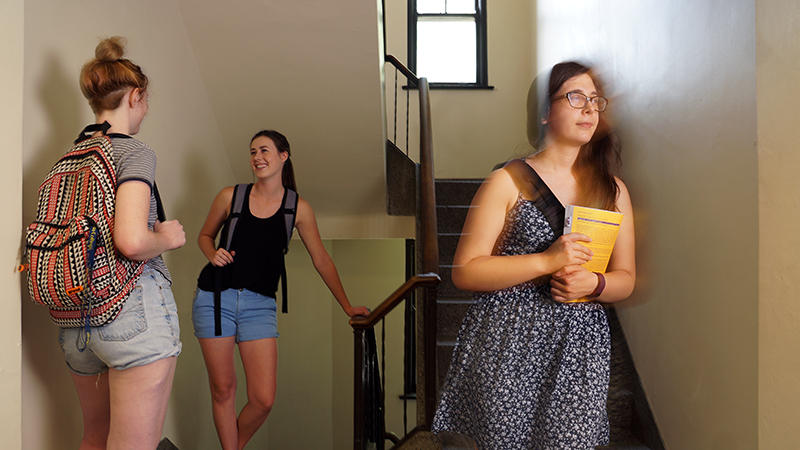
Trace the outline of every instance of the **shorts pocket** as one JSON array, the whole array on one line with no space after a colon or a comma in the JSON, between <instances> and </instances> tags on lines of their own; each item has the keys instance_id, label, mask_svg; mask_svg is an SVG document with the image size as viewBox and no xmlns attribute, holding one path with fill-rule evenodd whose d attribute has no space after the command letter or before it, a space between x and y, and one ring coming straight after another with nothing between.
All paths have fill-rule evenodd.
<instances>
[{"instance_id":1,"label":"shorts pocket","mask_svg":"<svg viewBox=\"0 0 800 450\"><path fill-rule=\"evenodd\" d=\"M120 313L114 321L107 325L99 328L99 334L101 339L105 341L126 341L131 339L147 329L147 324L143 299L142 286L137 286L132 290L123 307Z\"/></svg>"}]
</instances>

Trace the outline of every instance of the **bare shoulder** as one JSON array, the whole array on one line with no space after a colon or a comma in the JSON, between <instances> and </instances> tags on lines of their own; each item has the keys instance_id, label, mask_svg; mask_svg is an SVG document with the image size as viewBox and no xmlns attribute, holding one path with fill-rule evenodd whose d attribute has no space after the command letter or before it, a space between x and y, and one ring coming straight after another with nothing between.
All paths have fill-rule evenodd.
<instances>
[{"instance_id":1,"label":"bare shoulder","mask_svg":"<svg viewBox=\"0 0 800 450\"><path fill-rule=\"evenodd\" d=\"M224 188L218 193L217 197L222 199L226 199L229 201L232 199L235 188L235 186L228 186Z\"/></svg>"},{"instance_id":2,"label":"bare shoulder","mask_svg":"<svg viewBox=\"0 0 800 450\"><path fill-rule=\"evenodd\" d=\"M220 202L224 202L229 204L232 200L235 189L236 186L227 186L220 191L215 199L215 202L219 201Z\"/></svg>"},{"instance_id":3,"label":"bare shoulder","mask_svg":"<svg viewBox=\"0 0 800 450\"><path fill-rule=\"evenodd\" d=\"M490 202L494 204L499 202L508 206L513 204L516 201L520 191L514 178L507 168L501 168L492 172L484 181L475 196L474 202L481 203Z\"/></svg>"},{"instance_id":4,"label":"bare shoulder","mask_svg":"<svg viewBox=\"0 0 800 450\"><path fill-rule=\"evenodd\" d=\"M297 201L296 222L299 223L309 219L315 220L314 217L314 213L310 203L303 198L298 195Z\"/></svg>"}]
</instances>

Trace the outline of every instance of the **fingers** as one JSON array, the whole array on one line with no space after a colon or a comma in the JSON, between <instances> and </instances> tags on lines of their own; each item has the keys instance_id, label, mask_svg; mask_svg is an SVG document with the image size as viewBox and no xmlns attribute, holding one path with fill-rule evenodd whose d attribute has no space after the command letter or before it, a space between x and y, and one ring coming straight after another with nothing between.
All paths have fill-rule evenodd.
<instances>
[{"instance_id":1,"label":"fingers","mask_svg":"<svg viewBox=\"0 0 800 450\"><path fill-rule=\"evenodd\" d=\"M154 231L158 233L163 233L168 238L170 250L173 250L182 247L186 241L185 232L183 226L176 220L170 220L163 222L157 222L154 226Z\"/></svg>"},{"instance_id":2,"label":"fingers","mask_svg":"<svg viewBox=\"0 0 800 450\"><path fill-rule=\"evenodd\" d=\"M361 306L357 307L352 307L348 314L351 317L362 316L367 317L371 314L368 308L364 306Z\"/></svg>"},{"instance_id":3,"label":"fingers","mask_svg":"<svg viewBox=\"0 0 800 450\"><path fill-rule=\"evenodd\" d=\"M563 266L584 264L592 259L593 253L590 249L583 245L574 237L570 238L565 238L562 248L562 252L565 258Z\"/></svg>"},{"instance_id":4,"label":"fingers","mask_svg":"<svg viewBox=\"0 0 800 450\"><path fill-rule=\"evenodd\" d=\"M567 277L572 274L583 269L581 265L569 265L563 267L552 275L554 278L559 279Z\"/></svg>"},{"instance_id":5,"label":"fingers","mask_svg":"<svg viewBox=\"0 0 800 450\"><path fill-rule=\"evenodd\" d=\"M595 288L597 276L581 266L572 265L574 266L567 266L554 273L550 281L550 291L555 301L564 302L568 302L588 295Z\"/></svg>"},{"instance_id":6,"label":"fingers","mask_svg":"<svg viewBox=\"0 0 800 450\"><path fill-rule=\"evenodd\" d=\"M229 252L221 247L216 252L212 261L211 261L213 265L218 267L222 267L233 262L234 258L235 252Z\"/></svg>"},{"instance_id":7,"label":"fingers","mask_svg":"<svg viewBox=\"0 0 800 450\"><path fill-rule=\"evenodd\" d=\"M579 241L592 242L592 240L589 236L582 233L574 232L566 235L564 235L564 238L573 242Z\"/></svg>"}]
</instances>

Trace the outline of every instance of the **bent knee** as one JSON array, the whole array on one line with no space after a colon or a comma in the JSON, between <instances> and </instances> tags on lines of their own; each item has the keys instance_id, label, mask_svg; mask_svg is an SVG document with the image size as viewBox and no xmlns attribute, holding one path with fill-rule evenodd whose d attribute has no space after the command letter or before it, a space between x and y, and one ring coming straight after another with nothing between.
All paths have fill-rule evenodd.
<instances>
[{"instance_id":1,"label":"bent knee","mask_svg":"<svg viewBox=\"0 0 800 450\"><path fill-rule=\"evenodd\" d=\"M261 414L265 416L270 413L275 401L275 394L259 394L257 395L251 395L248 401L251 406L252 407Z\"/></svg>"},{"instance_id":2,"label":"bent knee","mask_svg":"<svg viewBox=\"0 0 800 450\"><path fill-rule=\"evenodd\" d=\"M228 401L235 398L237 386L236 379L230 380L223 380L211 382L210 385L212 400L219 403Z\"/></svg>"}]
</instances>

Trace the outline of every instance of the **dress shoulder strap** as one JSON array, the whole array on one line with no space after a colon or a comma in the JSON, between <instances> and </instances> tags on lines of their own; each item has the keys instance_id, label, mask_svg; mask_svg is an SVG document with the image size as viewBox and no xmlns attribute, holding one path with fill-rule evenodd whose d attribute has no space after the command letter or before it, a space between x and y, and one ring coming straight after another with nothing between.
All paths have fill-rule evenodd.
<instances>
[{"instance_id":1,"label":"dress shoulder strap","mask_svg":"<svg viewBox=\"0 0 800 450\"><path fill-rule=\"evenodd\" d=\"M555 195L534 169L522 159L516 159L508 162L503 166L512 177L520 192L527 194L531 199L537 208L543 213L557 238L563 233L565 209Z\"/></svg>"}]
</instances>

